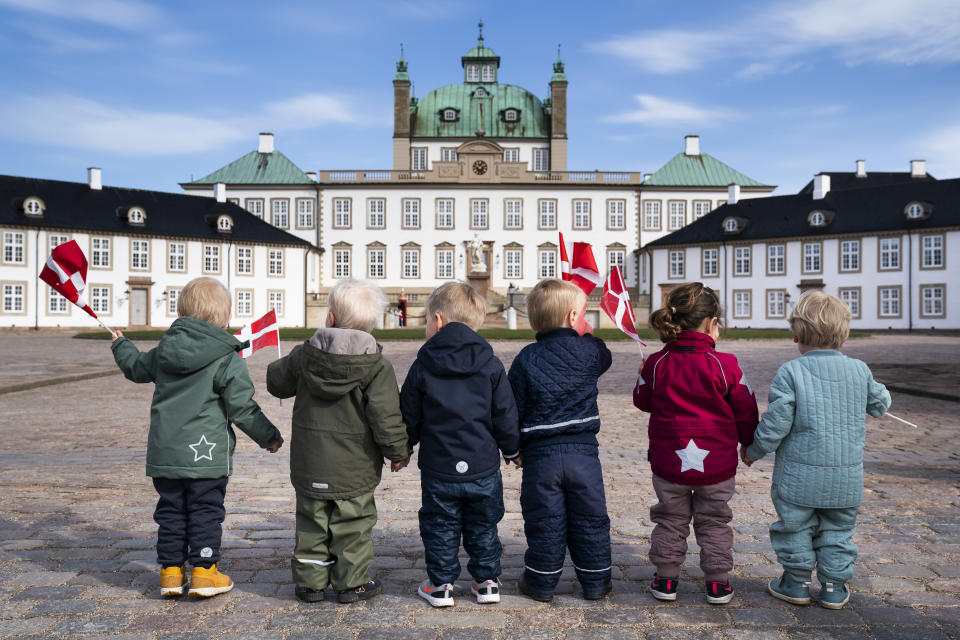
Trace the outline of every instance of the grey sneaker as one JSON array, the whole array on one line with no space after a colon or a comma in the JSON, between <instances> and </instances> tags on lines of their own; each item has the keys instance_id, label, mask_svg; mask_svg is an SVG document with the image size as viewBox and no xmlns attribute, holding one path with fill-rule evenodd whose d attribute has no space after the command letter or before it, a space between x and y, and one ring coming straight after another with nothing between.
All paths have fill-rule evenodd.
<instances>
[{"instance_id":1,"label":"grey sneaker","mask_svg":"<svg viewBox=\"0 0 960 640\"><path fill-rule=\"evenodd\" d=\"M768 584L768 592L774 597L787 602L798 605L808 605L811 601L809 590L809 581L805 581L790 573L785 571L782 576L778 579L771 580Z\"/></svg>"},{"instance_id":2,"label":"grey sneaker","mask_svg":"<svg viewBox=\"0 0 960 640\"><path fill-rule=\"evenodd\" d=\"M839 610L849 601L850 595L850 589L842 582L821 582L822 586L820 594L820 603L822 607L835 610Z\"/></svg>"}]
</instances>

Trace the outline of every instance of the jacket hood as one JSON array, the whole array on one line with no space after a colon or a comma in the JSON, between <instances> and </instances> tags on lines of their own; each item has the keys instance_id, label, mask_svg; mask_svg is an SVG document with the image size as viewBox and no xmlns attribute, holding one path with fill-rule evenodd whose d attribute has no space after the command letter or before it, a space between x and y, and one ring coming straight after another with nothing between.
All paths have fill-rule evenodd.
<instances>
[{"instance_id":1,"label":"jacket hood","mask_svg":"<svg viewBox=\"0 0 960 640\"><path fill-rule=\"evenodd\" d=\"M223 329L201 320L190 317L179 317L161 339L157 349L158 364L160 368L172 374L183 375L198 371L213 362L231 353L237 352L242 343Z\"/></svg>"},{"instance_id":2,"label":"jacket hood","mask_svg":"<svg viewBox=\"0 0 960 640\"><path fill-rule=\"evenodd\" d=\"M312 395L327 400L335 400L347 394L367 380L372 377L382 360L381 352L382 348L370 334L359 330L332 328L320 328L303 346L302 377Z\"/></svg>"},{"instance_id":3,"label":"jacket hood","mask_svg":"<svg viewBox=\"0 0 960 640\"><path fill-rule=\"evenodd\" d=\"M446 325L425 343L418 352L418 360L433 374L443 376L472 374L480 371L489 360L494 357L492 348L482 337L464 324L457 322L452 322Z\"/></svg>"}]
</instances>

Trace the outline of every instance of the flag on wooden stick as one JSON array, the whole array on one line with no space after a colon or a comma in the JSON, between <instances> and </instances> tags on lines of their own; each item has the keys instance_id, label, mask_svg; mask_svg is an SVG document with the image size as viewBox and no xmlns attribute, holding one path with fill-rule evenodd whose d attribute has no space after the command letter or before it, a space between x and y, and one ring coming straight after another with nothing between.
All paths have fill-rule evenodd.
<instances>
[{"instance_id":1,"label":"flag on wooden stick","mask_svg":"<svg viewBox=\"0 0 960 640\"><path fill-rule=\"evenodd\" d=\"M54 248L39 276L41 280L45 282L72 303L82 309L92 317L98 318L87 302L85 296L88 261L75 239Z\"/></svg>"},{"instance_id":2,"label":"flag on wooden stick","mask_svg":"<svg viewBox=\"0 0 960 640\"><path fill-rule=\"evenodd\" d=\"M272 308L262 317L234 334L240 342L250 342L240 353L243 358L247 358L255 352L269 346L277 346L279 355L279 331L275 312Z\"/></svg>"},{"instance_id":3,"label":"flag on wooden stick","mask_svg":"<svg viewBox=\"0 0 960 640\"><path fill-rule=\"evenodd\" d=\"M563 280L571 281L585 292L588 297L601 280L601 276L590 244L582 242L565 242L562 232L559 233L560 250L561 276Z\"/></svg>"},{"instance_id":4,"label":"flag on wooden stick","mask_svg":"<svg viewBox=\"0 0 960 640\"><path fill-rule=\"evenodd\" d=\"M647 345L639 336L636 329L636 320L623 277L619 267L615 264L612 268L604 285L600 306L622 331L635 340L641 348Z\"/></svg>"}]
</instances>

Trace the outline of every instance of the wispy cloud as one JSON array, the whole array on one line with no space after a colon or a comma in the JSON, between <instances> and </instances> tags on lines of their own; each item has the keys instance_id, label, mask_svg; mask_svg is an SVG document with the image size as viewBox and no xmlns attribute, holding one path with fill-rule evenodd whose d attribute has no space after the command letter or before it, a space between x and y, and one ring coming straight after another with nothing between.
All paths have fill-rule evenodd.
<instances>
[{"instance_id":1,"label":"wispy cloud","mask_svg":"<svg viewBox=\"0 0 960 640\"><path fill-rule=\"evenodd\" d=\"M960 148L960 123L949 125L931 131L920 139L916 148L909 150L913 157L926 157L931 173L938 176L955 176L960 175L960 157L957 153L957 149Z\"/></svg>"},{"instance_id":2,"label":"wispy cloud","mask_svg":"<svg viewBox=\"0 0 960 640\"><path fill-rule=\"evenodd\" d=\"M53 53L88 52L95 52L111 50L117 48L118 42L101 38L86 37L73 32L44 25L23 24L19 26L22 31L41 43L45 51Z\"/></svg>"},{"instance_id":3,"label":"wispy cloud","mask_svg":"<svg viewBox=\"0 0 960 640\"><path fill-rule=\"evenodd\" d=\"M32 12L62 19L82 20L126 30L139 30L155 25L162 16L162 12L157 8L149 4L135 0L0 0L0 5L28 12Z\"/></svg>"},{"instance_id":4,"label":"wispy cloud","mask_svg":"<svg viewBox=\"0 0 960 640\"><path fill-rule=\"evenodd\" d=\"M724 109L713 109L701 107L688 103L645 94L633 96L640 107L603 118L604 122L627 124L661 125L668 124L689 124L703 126L709 126L738 117L737 113Z\"/></svg>"}]
</instances>

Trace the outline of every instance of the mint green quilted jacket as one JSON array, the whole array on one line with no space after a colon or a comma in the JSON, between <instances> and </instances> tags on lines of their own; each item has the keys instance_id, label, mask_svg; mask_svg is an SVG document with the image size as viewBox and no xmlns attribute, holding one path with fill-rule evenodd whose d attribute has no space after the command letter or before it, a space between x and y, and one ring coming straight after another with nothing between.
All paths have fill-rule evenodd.
<instances>
[{"instance_id":1,"label":"mint green quilted jacket","mask_svg":"<svg viewBox=\"0 0 960 640\"><path fill-rule=\"evenodd\" d=\"M883 385L874 380L868 366L862 361L848 357L835 350L814 350L780 366L769 390L769 406L756 430L753 443L747 450L748 459L756 460L776 450L773 484L773 493L784 500L797 505L818 508L844 508L860 505L863 488L863 455L865 440L865 414L881 417L891 405L890 394Z\"/></svg>"}]
</instances>

